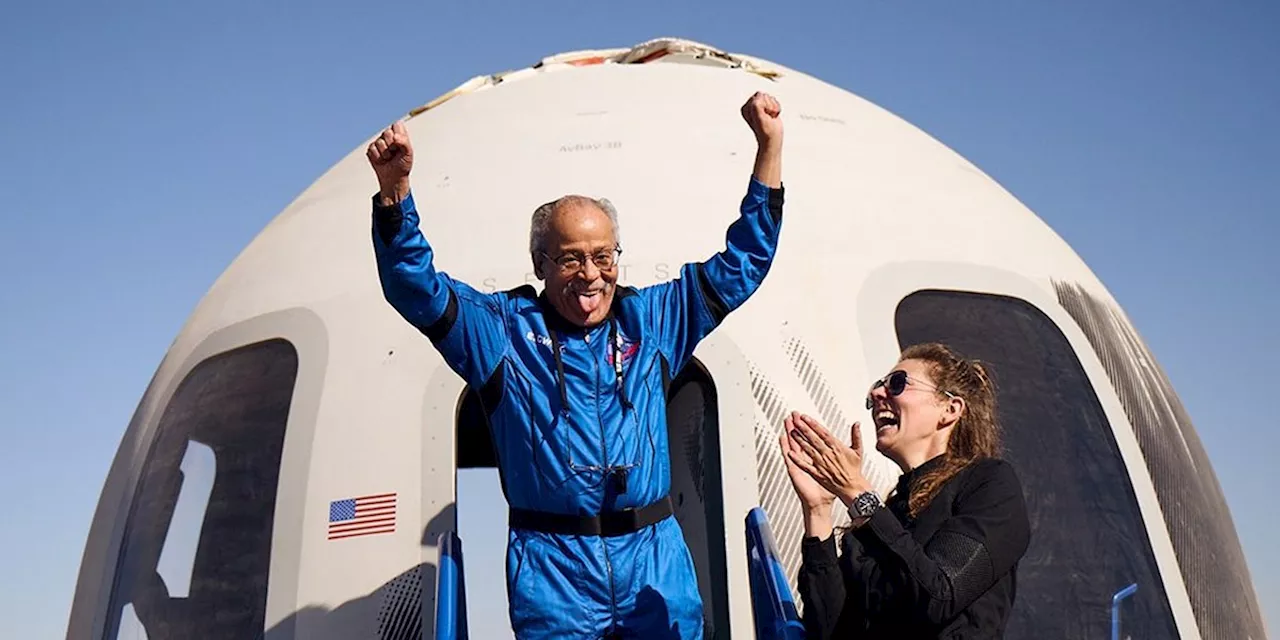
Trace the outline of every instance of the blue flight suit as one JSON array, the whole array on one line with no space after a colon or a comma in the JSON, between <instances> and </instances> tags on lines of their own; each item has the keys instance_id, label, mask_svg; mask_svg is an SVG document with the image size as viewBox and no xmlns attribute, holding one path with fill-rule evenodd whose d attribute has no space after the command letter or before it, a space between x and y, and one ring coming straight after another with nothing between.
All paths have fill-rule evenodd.
<instances>
[{"instance_id":1,"label":"blue flight suit","mask_svg":"<svg viewBox=\"0 0 1280 640\"><path fill-rule=\"evenodd\" d=\"M378 271L386 299L406 320L425 334L448 364L479 396L488 418L504 493L511 509L506 570L511 622L517 638L595 639L610 635L651 638L702 638L703 609L692 559L672 510L666 411L667 384L692 357L696 345L757 289L770 269L778 244L784 189L772 189L752 176L737 219L727 229L727 247L704 262L684 264L677 279L643 288L617 286L609 319L590 330L568 324L532 286L485 294L435 268L432 248L421 233L412 194L396 206L384 207L373 197L373 241Z\"/></svg>"}]
</instances>

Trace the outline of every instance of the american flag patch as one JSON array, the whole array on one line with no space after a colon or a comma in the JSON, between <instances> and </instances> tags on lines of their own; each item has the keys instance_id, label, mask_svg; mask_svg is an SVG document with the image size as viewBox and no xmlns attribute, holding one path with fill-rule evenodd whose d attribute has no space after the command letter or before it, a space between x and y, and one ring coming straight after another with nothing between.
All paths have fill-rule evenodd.
<instances>
[{"instance_id":1,"label":"american flag patch","mask_svg":"<svg viewBox=\"0 0 1280 640\"><path fill-rule=\"evenodd\" d=\"M328 529L328 539L333 540L377 534L391 533L395 531L397 493L384 493L334 501L330 502Z\"/></svg>"}]
</instances>

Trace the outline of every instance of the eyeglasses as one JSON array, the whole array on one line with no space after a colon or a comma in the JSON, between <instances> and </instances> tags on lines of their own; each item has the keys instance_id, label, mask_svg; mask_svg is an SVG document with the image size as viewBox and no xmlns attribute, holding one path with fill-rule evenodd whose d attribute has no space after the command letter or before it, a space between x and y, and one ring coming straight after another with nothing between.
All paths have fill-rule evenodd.
<instances>
[{"instance_id":1,"label":"eyeglasses","mask_svg":"<svg viewBox=\"0 0 1280 640\"><path fill-rule=\"evenodd\" d=\"M916 379L909 377L906 371L896 370L873 383L866 398L866 407L869 411L875 406L871 394L879 387L884 386L889 396L896 397L904 392L909 382L944 394L951 399L957 397L950 392Z\"/></svg>"},{"instance_id":2,"label":"eyeglasses","mask_svg":"<svg viewBox=\"0 0 1280 640\"><path fill-rule=\"evenodd\" d=\"M575 273L581 270L587 261L587 257L577 252L567 252L554 258L544 252L542 255L556 264L564 274ZM594 254L590 257L590 261L600 270L609 270L616 266L618 258L622 251L621 247L616 247L612 249Z\"/></svg>"}]
</instances>

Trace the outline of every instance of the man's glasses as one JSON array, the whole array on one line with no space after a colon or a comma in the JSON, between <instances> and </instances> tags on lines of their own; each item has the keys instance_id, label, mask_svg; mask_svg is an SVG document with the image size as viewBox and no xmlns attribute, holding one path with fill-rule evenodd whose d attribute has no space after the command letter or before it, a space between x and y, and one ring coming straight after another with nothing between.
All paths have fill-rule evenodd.
<instances>
[{"instance_id":1,"label":"man's glasses","mask_svg":"<svg viewBox=\"0 0 1280 640\"><path fill-rule=\"evenodd\" d=\"M934 386L916 379L910 378L904 370L896 370L873 383L866 397L866 409L871 410L874 406L871 392L882 386L885 387L889 396L896 397L904 392L909 382L919 385L944 394L951 399L956 397L950 391L941 390Z\"/></svg>"},{"instance_id":2,"label":"man's glasses","mask_svg":"<svg viewBox=\"0 0 1280 640\"><path fill-rule=\"evenodd\" d=\"M556 264L563 273L576 273L584 267L588 259L585 255L575 252L568 252L554 258L544 252L542 255ZM610 250L590 255L590 260L600 271L609 270L616 266L618 258L622 251L621 247L616 247Z\"/></svg>"}]
</instances>

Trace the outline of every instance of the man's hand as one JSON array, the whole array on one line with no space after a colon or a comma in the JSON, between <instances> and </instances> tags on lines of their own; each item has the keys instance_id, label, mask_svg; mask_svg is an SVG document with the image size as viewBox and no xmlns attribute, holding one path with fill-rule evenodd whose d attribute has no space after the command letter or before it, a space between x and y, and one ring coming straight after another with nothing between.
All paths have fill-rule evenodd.
<instances>
[{"instance_id":1,"label":"man's hand","mask_svg":"<svg viewBox=\"0 0 1280 640\"><path fill-rule=\"evenodd\" d=\"M762 147L767 146L777 147L781 145L783 129L781 118L781 107L777 99L770 95L762 92L756 92L742 105L741 113L755 135L758 142Z\"/></svg>"},{"instance_id":2,"label":"man's hand","mask_svg":"<svg viewBox=\"0 0 1280 640\"><path fill-rule=\"evenodd\" d=\"M781 106L775 98L762 92L756 92L744 104L741 109L742 116L755 135L758 145L753 174L759 181L774 189L781 187L781 161L782 133Z\"/></svg>"},{"instance_id":3,"label":"man's hand","mask_svg":"<svg viewBox=\"0 0 1280 640\"><path fill-rule=\"evenodd\" d=\"M366 154L379 182L382 205L388 206L398 203L408 195L410 190L409 176L413 162L413 150L406 128L402 122L396 122L370 143Z\"/></svg>"}]
</instances>

